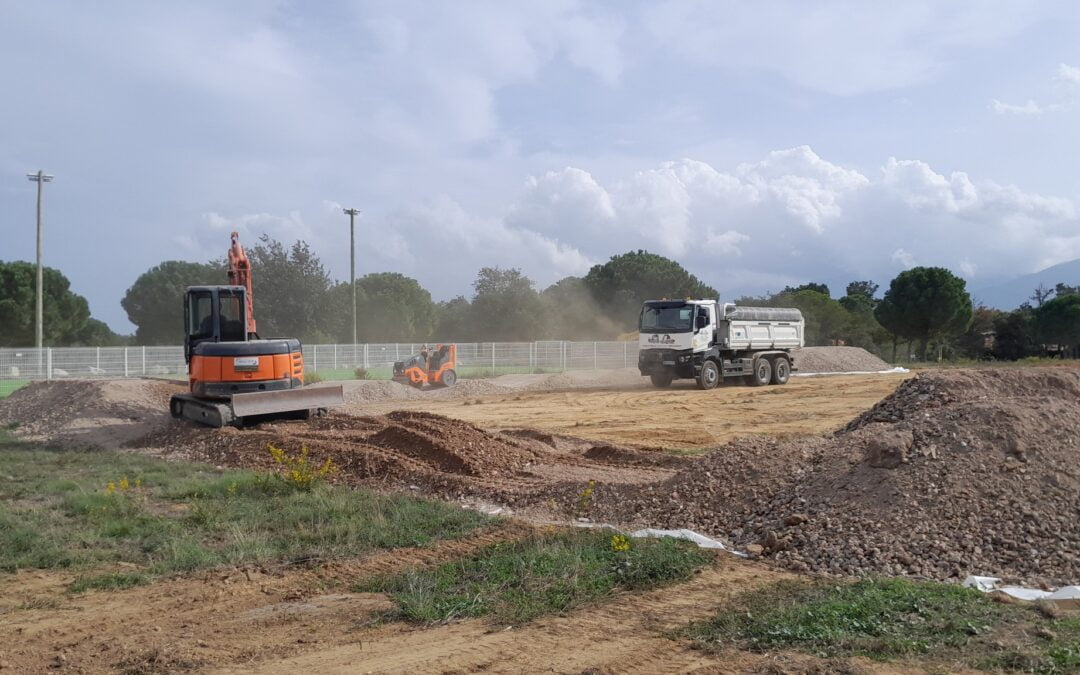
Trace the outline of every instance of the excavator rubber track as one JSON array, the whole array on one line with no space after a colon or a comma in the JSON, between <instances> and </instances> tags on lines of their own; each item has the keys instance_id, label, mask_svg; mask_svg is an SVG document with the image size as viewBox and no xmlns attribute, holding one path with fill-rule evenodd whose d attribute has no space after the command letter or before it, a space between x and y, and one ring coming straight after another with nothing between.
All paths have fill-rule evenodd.
<instances>
[{"instance_id":1,"label":"excavator rubber track","mask_svg":"<svg viewBox=\"0 0 1080 675\"><path fill-rule=\"evenodd\" d=\"M328 408L343 404L343 387L339 385L306 387L288 390L235 394L229 399L201 399L189 394L175 394L170 401L171 417L187 419L208 426L218 428L229 425L241 427L246 423L271 419L305 419L322 413Z\"/></svg>"}]
</instances>

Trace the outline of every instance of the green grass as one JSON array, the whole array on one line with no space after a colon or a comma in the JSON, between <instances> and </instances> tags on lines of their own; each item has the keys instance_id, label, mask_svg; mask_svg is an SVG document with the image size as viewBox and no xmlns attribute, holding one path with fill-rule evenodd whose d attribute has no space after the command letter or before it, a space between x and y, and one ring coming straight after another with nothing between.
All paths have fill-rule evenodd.
<instances>
[{"instance_id":1,"label":"green grass","mask_svg":"<svg viewBox=\"0 0 1080 675\"><path fill-rule=\"evenodd\" d=\"M672 539L632 540L629 551L614 551L611 532L577 530L523 540L496 544L470 557L427 570L414 570L398 576L362 582L355 587L359 590L390 593L399 606L393 617L419 623L440 622L458 618L487 616L503 624L521 624L543 615L564 612L578 606L607 597L617 590L642 590L684 580L710 560L713 555L684 542Z\"/></svg>"},{"instance_id":2,"label":"green grass","mask_svg":"<svg viewBox=\"0 0 1080 675\"><path fill-rule=\"evenodd\" d=\"M0 399L6 398L9 395L29 382L29 380L23 379L2 379L0 382Z\"/></svg>"},{"instance_id":3,"label":"green grass","mask_svg":"<svg viewBox=\"0 0 1080 675\"><path fill-rule=\"evenodd\" d=\"M1047 619L1033 608L999 604L977 591L947 584L917 582L898 579L875 579L851 583L783 582L739 596L712 619L690 625L684 632L703 649L713 651L733 646L757 652L793 649L828 658L858 656L882 660L904 657L963 663L973 667L1019 669L1031 672L1074 672L1080 668L1080 619Z\"/></svg>"},{"instance_id":4,"label":"green grass","mask_svg":"<svg viewBox=\"0 0 1080 675\"><path fill-rule=\"evenodd\" d=\"M116 588L138 582L140 577L252 562L303 562L359 555L381 549L428 545L438 540L459 538L491 522L490 518L452 505L322 484L305 491L276 478L245 471L220 471L204 465L165 462L132 454L48 450L14 441L8 433L0 431L0 573L25 568L68 568L89 570L91 576L80 578L75 587ZM117 563L135 564L131 574L92 575L94 569ZM110 493L105 487L126 477L132 487Z\"/></svg>"}]
</instances>

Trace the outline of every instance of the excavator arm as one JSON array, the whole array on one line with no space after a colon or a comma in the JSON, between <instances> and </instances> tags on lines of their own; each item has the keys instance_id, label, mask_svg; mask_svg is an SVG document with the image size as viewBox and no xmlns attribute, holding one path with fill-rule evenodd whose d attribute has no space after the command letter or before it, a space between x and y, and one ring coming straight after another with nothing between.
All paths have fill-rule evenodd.
<instances>
[{"instance_id":1,"label":"excavator arm","mask_svg":"<svg viewBox=\"0 0 1080 675\"><path fill-rule=\"evenodd\" d=\"M246 292L247 316L247 333L256 335L256 321L254 316L253 307L252 275L250 262L244 249L238 239L238 232L233 231L231 235L231 244L228 254L228 277L230 285L243 286Z\"/></svg>"}]
</instances>

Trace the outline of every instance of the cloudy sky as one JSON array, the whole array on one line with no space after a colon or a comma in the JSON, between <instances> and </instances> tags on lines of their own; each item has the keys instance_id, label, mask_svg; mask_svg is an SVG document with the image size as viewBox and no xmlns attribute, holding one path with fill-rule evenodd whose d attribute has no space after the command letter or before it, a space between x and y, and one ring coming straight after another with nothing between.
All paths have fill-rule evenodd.
<instances>
[{"instance_id":1,"label":"cloudy sky","mask_svg":"<svg viewBox=\"0 0 1080 675\"><path fill-rule=\"evenodd\" d=\"M23 176L41 167L57 177L46 188L46 263L63 270L97 315L119 331L131 330L118 301L140 272L165 259L203 260L224 254L232 228L253 243L259 234L310 241L337 279L348 276L348 222L340 207L359 207L358 272L397 271L418 278L439 299L467 293L481 265L519 266L542 286L627 250L642 248L676 258L728 297L814 279L838 284L857 277L887 281L907 266L947 265L976 288L1080 256L1080 3L979 0L947 2L642 2L201 2L0 2L0 260L34 259L34 185Z\"/></svg>"}]
</instances>

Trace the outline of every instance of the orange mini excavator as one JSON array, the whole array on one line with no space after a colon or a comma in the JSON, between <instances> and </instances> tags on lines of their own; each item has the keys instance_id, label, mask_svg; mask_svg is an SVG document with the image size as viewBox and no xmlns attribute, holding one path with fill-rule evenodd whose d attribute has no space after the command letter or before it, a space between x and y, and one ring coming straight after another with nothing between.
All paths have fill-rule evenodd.
<instances>
[{"instance_id":1,"label":"orange mini excavator","mask_svg":"<svg viewBox=\"0 0 1080 675\"><path fill-rule=\"evenodd\" d=\"M304 366L300 340L290 338L260 339L256 332L250 263L238 239L238 233L232 232L228 259L228 286L193 286L187 288L183 304L185 320L185 359L188 364L190 393L173 395L170 402L170 412L174 418L185 418L214 427L229 425L239 426L269 418L307 418L343 401L342 386L304 387Z\"/></svg>"},{"instance_id":2,"label":"orange mini excavator","mask_svg":"<svg viewBox=\"0 0 1080 675\"><path fill-rule=\"evenodd\" d=\"M456 382L456 344L443 345L439 344L430 354L425 346L419 354L414 355L403 361L395 362L393 369L393 380L400 383L409 384L417 388L422 388L426 383L433 386L450 387Z\"/></svg>"}]
</instances>

